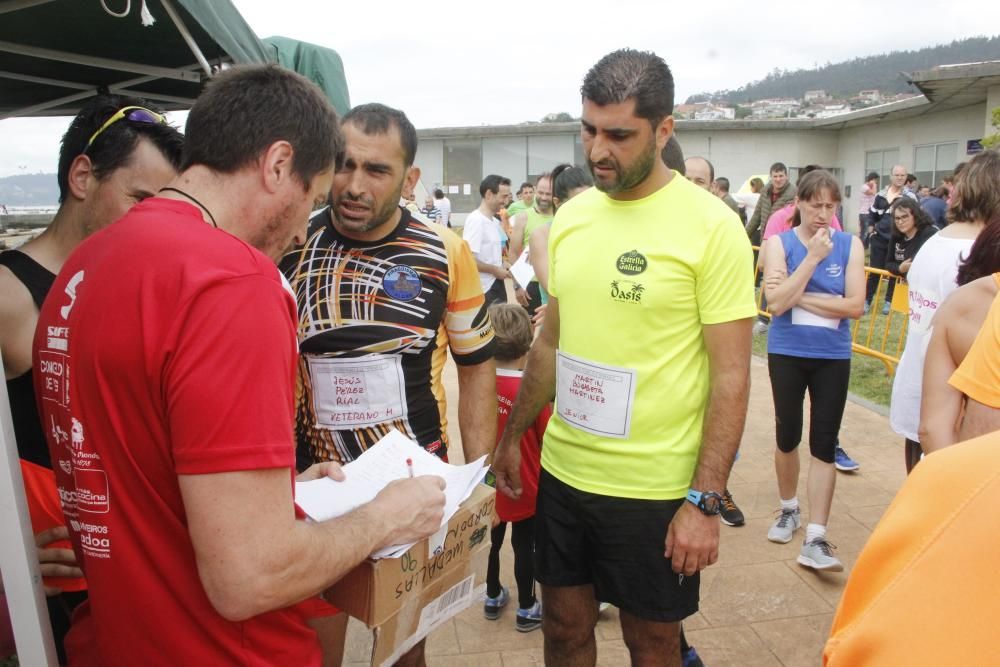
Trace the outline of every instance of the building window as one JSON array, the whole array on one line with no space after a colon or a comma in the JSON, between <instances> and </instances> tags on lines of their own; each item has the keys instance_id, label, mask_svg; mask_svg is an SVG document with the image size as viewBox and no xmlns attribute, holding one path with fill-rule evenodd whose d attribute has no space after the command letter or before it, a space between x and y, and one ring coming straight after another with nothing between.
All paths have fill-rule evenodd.
<instances>
[{"instance_id":1,"label":"building window","mask_svg":"<svg viewBox=\"0 0 1000 667\"><path fill-rule=\"evenodd\" d=\"M879 184L880 188L888 186L891 181L891 171L893 166L899 163L899 148L893 148L891 149L883 149L871 151L867 151L865 155L865 175L872 172L878 173L880 177Z\"/></svg>"},{"instance_id":2,"label":"building window","mask_svg":"<svg viewBox=\"0 0 1000 667\"><path fill-rule=\"evenodd\" d=\"M943 178L952 175L957 162L958 148L957 141L937 144L918 146L914 148L914 173L920 185L926 185L933 188L941 184Z\"/></svg>"}]
</instances>

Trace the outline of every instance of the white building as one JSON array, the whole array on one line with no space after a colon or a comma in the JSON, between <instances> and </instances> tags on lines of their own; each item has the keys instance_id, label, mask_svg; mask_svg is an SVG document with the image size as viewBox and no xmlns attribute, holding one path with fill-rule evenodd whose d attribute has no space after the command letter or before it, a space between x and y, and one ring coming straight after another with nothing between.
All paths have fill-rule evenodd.
<instances>
[{"instance_id":1,"label":"white building","mask_svg":"<svg viewBox=\"0 0 1000 667\"><path fill-rule=\"evenodd\" d=\"M766 173L771 162L784 161L795 180L799 167L819 163L833 170L845 187L844 207L847 226L857 225L857 192L867 171L878 171L886 180L894 164L901 163L923 183L938 184L943 176L950 174L956 163L967 159L968 142L993 132L989 111L1000 106L1000 61L939 68L911 74L911 80L924 95L825 118L715 120L677 120L676 131L686 155L701 155L712 161L718 175L728 177L736 188L752 175ZM441 184L449 192L455 214L464 214L479 205L478 185L485 174L496 173L510 177L515 187L564 162L585 165L578 123L557 123L521 126L465 127L420 130L416 164L422 169L422 180L428 188Z\"/></svg>"},{"instance_id":2,"label":"white building","mask_svg":"<svg viewBox=\"0 0 1000 667\"><path fill-rule=\"evenodd\" d=\"M819 89L821 90L814 90L806 91L803 97L803 101L807 103L821 101L827 99L827 95L825 90Z\"/></svg>"},{"instance_id":3,"label":"white building","mask_svg":"<svg viewBox=\"0 0 1000 667\"><path fill-rule=\"evenodd\" d=\"M816 118L827 118L847 113L851 111L850 105L845 103L846 104L824 105L815 115Z\"/></svg>"},{"instance_id":4,"label":"white building","mask_svg":"<svg viewBox=\"0 0 1000 667\"><path fill-rule=\"evenodd\" d=\"M728 107L722 107L708 106L694 113L694 120L731 120L735 119L735 109Z\"/></svg>"}]
</instances>

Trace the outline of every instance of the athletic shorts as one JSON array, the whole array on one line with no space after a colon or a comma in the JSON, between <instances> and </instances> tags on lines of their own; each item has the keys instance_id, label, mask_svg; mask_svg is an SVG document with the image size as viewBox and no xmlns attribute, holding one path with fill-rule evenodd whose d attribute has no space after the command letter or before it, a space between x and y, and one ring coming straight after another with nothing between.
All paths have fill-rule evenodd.
<instances>
[{"instance_id":1,"label":"athletic shorts","mask_svg":"<svg viewBox=\"0 0 1000 667\"><path fill-rule=\"evenodd\" d=\"M535 527L535 577L542 585L557 587L593 585L597 600L610 603L642 619L659 622L677 622L698 611L699 575L681 577L672 570L670 561L664 555L667 527L684 499L657 501L614 497L588 493L567 485L543 469L539 480Z\"/></svg>"}]
</instances>

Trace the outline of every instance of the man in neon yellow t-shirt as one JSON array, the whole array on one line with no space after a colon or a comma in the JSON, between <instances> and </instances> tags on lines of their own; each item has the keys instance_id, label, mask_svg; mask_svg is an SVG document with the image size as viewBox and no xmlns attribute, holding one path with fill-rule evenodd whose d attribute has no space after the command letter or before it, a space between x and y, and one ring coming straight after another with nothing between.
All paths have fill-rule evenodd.
<instances>
[{"instance_id":1,"label":"man in neon yellow t-shirt","mask_svg":"<svg viewBox=\"0 0 1000 667\"><path fill-rule=\"evenodd\" d=\"M697 610L699 572L718 558L720 501L744 427L748 395L751 325L755 313L751 248L744 232L732 222L734 214L719 199L672 173L658 157L673 132L673 81L668 66L654 54L624 49L607 55L588 72L583 85L582 142L596 188L579 194L559 209L549 237L550 299L542 332L531 352L521 389L495 456L498 489L516 498L520 493L518 439L544 404L554 398L556 411L545 434L536 515L536 578L543 586L546 665L595 664L597 598L620 608L623 634L634 664L652 664L678 656L679 621Z\"/></svg>"}]
</instances>

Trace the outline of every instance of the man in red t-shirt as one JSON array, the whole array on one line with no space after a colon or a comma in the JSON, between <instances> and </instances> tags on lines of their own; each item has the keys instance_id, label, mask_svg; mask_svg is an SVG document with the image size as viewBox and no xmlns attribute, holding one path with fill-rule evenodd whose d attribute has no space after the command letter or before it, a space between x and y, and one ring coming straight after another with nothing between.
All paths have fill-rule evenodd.
<instances>
[{"instance_id":1,"label":"man in red t-shirt","mask_svg":"<svg viewBox=\"0 0 1000 667\"><path fill-rule=\"evenodd\" d=\"M181 158L183 135L168 123L160 111L139 98L115 95L99 95L86 102L61 138L57 177L61 203L50 224L40 235L15 249L0 252L0 346L27 507L37 546L56 651L60 664L66 661L63 642L75 607L86 598L86 583L78 568L69 540L48 446L39 416L33 381L32 346L39 311L58 272L74 248L90 234L113 223L139 201L149 197L176 177ZM13 643L0 638L0 660L14 652ZM12 637L9 622L0 621L0 637ZM0 594L0 607L6 611L7 602Z\"/></svg>"},{"instance_id":2,"label":"man in red t-shirt","mask_svg":"<svg viewBox=\"0 0 1000 667\"><path fill-rule=\"evenodd\" d=\"M293 502L293 399L296 362L295 303L274 263L286 248L304 237L309 210L326 199L342 142L335 113L318 89L300 76L274 66L233 67L212 79L188 116L183 172L158 196L139 204L117 223L89 237L66 261L40 313L33 354L40 408L73 545L89 584L90 600L79 607L66 643L71 665L193 664L320 665L319 645L301 607L380 546L419 539L437 530L443 514L443 481L430 476L389 485L374 501L343 517L322 523L297 522ZM335 465L310 468L303 477L343 476Z\"/></svg>"}]
</instances>

